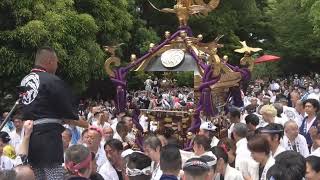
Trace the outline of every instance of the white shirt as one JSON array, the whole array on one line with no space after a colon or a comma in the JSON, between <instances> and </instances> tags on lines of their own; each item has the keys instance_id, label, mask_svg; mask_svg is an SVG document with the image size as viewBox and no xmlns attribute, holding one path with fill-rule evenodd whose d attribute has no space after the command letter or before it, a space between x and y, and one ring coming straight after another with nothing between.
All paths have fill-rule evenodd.
<instances>
[{"instance_id":1,"label":"white shirt","mask_svg":"<svg viewBox=\"0 0 320 180\"><path fill-rule=\"evenodd\" d=\"M279 84L275 82L276 83L272 83L270 86L270 89L273 91L281 89L280 88Z\"/></svg>"},{"instance_id":2,"label":"white shirt","mask_svg":"<svg viewBox=\"0 0 320 180\"><path fill-rule=\"evenodd\" d=\"M183 150L179 150L181 155L182 163L182 167L184 165L186 161L193 157L194 157L194 152L185 151Z\"/></svg>"},{"instance_id":3,"label":"white shirt","mask_svg":"<svg viewBox=\"0 0 320 180\"><path fill-rule=\"evenodd\" d=\"M294 108L293 107L283 106L283 114L285 114L288 120L292 120L296 121L296 122L298 125L300 127L302 123L304 117Z\"/></svg>"},{"instance_id":4,"label":"white shirt","mask_svg":"<svg viewBox=\"0 0 320 180\"><path fill-rule=\"evenodd\" d=\"M272 157L274 158L281 153L287 150L285 149L280 145L282 144L279 144L275 152L276 153L272 153Z\"/></svg>"},{"instance_id":5,"label":"white shirt","mask_svg":"<svg viewBox=\"0 0 320 180\"><path fill-rule=\"evenodd\" d=\"M107 160L102 166L99 171L98 171L100 175L105 179L103 180L119 180L119 179L118 175L116 171L109 161Z\"/></svg>"},{"instance_id":6,"label":"white shirt","mask_svg":"<svg viewBox=\"0 0 320 180\"><path fill-rule=\"evenodd\" d=\"M228 130L228 138L232 139L231 138L231 135L233 131L235 123L232 123L229 129Z\"/></svg>"},{"instance_id":7,"label":"white shirt","mask_svg":"<svg viewBox=\"0 0 320 180\"><path fill-rule=\"evenodd\" d=\"M210 146L213 147L217 146L217 144L218 144L220 140L219 140L215 135L212 139Z\"/></svg>"},{"instance_id":8,"label":"white shirt","mask_svg":"<svg viewBox=\"0 0 320 180\"><path fill-rule=\"evenodd\" d=\"M307 98L308 99L315 99L319 101L320 101L320 94L318 93L314 93L314 92L310 94L309 94Z\"/></svg>"},{"instance_id":9,"label":"white shirt","mask_svg":"<svg viewBox=\"0 0 320 180\"><path fill-rule=\"evenodd\" d=\"M251 104L250 99L251 101L251 98L247 96L244 96L243 100L244 104L244 108L245 107Z\"/></svg>"},{"instance_id":10,"label":"white shirt","mask_svg":"<svg viewBox=\"0 0 320 180\"><path fill-rule=\"evenodd\" d=\"M320 147L315 150L311 152L310 156L315 156L320 157Z\"/></svg>"},{"instance_id":11,"label":"white shirt","mask_svg":"<svg viewBox=\"0 0 320 180\"><path fill-rule=\"evenodd\" d=\"M150 131L153 132L157 130L158 126L153 123L157 121L151 121L150 124Z\"/></svg>"},{"instance_id":12,"label":"white shirt","mask_svg":"<svg viewBox=\"0 0 320 180\"><path fill-rule=\"evenodd\" d=\"M113 132L116 132L116 127L118 123L118 120L116 119L115 118L112 122L111 127L113 130Z\"/></svg>"},{"instance_id":13,"label":"white shirt","mask_svg":"<svg viewBox=\"0 0 320 180\"><path fill-rule=\"evenodd\" d=\"M8 126L6 124L1 131L7 132L9 134L11 132Z\"/></svg>"},{"instance_id":14,"label":"white shirt","mask_svg":"<svg viewBox=\"0 0 320 180\"><path fill-rule=\"evenodd\" d=\"M249 168L250 165L253 160L251 156L251 153L247 147L247 143L248 143L246 138L241 138L236 144L236 153L235 164L235 168L241 172L243 176L248 176L248 174L251 178L253 175L254 174L250 173Z\"/></svg>"},{"instance_id":15,"label":"white shirt","mask_svg":"<svg viewBox=\"0 0 320 180\"><path fill-rule=\"evenodd\" d=\"M275 163L275 161L273 157L271 155L268 159L266 164L263 170L260 180L267 180L267 173L270 167L271 168Z\"/></svg>"},{"instance_id":16,"label":"white shirt","mask_svg":"<svg viewBox=\"0 0 320 180\"><path fill-rule=\"evenodd\" d=\"M9 170L13 168L14 167L14 163L13 162L10 158L3 155L0 157L0 170Z\"/></svg>"},{"instance_id":17,"label":"white shirt","mask_svg":"<svg viewBox=\"0 0 320 180\"><path fill-rule=\"evenodd\" d=\"M242 176L241 172L232 167L228 165L227 165L224 176L224 180L243 180L243 176ZM220 180L220 178L221 174L219 172L214 179L215 180Z\"/></svg>"},{"instance_id":18,"label":"white shirt","mask_svg":"<svg viewBox=\"0 0 320 180\"><path fill-rule=\"evenodd\" d=\"M110 125L110 124L106 122L105 121L103 125L99 124L98 121L94 121L96 122L92 122L92 126L99 127L97 128L103 129L111 126Z\"/></svg>"},{"instance_id":19,"label":"white shirt","mask_svg":"<svg viewBox=\"0 0 320 180\"><path fill-rule=\"evenodd\" d=\"M87 116L87 119L90 123L94 115L92 112L89 112Z\"/></svg>"},{"instance_id":20,"label":"white shirt","mask_svg":"<svg viewBox=\"0 0 320 180\"><path fill-rule=\"evenodd\" d=\"M108 162L107 156L106 158L106 154L104 150L104 147L100 145L100 146L96 154L96 157L97 171L101 170L100 169L107 160Z\"/></svg>"},{"instance_id":21,"label":"white shirt","mask_svg":"<svg viewBox=\"0 0 320 180\"><path fill-rule=\"evenodd\" d=\"M294 119L298 125L299 129L301 127L304 117L304 115L299 113L298 111L295 111L295 119Z\"/></svg>"},{"instance_id":22,"label":"white shirt","mask_svg":"<svg viewBox=\"0 0 320 180\"><path fill-rule=\"evenodd\" d=\"M274 123L281 124L283 126L286 121L287 120L281 117L277 117L276 115Z\"/></svg>"},{"instance_id":23,"label":"white shirt","mask_svg":"<svg viewBox=\"0 0 320 180\"><path fill-rule=\"evenodd\" d=\"M127 140L131 142L135 142L136 137L135 136L133 132L134 131L130 131L129 133L128 131L127 137L126 135Z\"/></svg>"},{"instance_id":24,"label":"white shirt","mask_svg":"<svg viewBox=\"0 0 320 180\"><path fill-rule=\"evenodd\" d=\"M142 115L141 117L140 115L139 122L142 127L144 132L148 131L148 121L147 123L148 117L144 115Z\"/></svg>"},{"instance_id":25,"label":"white shirt","mask_svg":"<svg viewBox=\"0 0 320 180\"><path fill-rule=\"evenodd\" d=\"M153 160L151 164L151 169L152 173L151 178L150 180L160 180L161 177L163 173L161 169L160 168L160 164L156 165L156 164Z\"/></svg>"},{"instance_id":26,"label":"white shirt","mask_svg":"<svg viewBox=\"0 0 320 180\"><path fill-rule=\"evenodd\" d=\"M288 119L294 120L295 118L296 112L295 114L296 110L296 109L292 107L284 106L283 107L283 114L285 114Z\"/></svg>"},{"instance_id":27,"label":"white shirt","mask_svg":"<svg viewBox=\"0 0 320 180\"><path fill-rule=\"evenodd\" d=\"M125 142L123 140L117 132L115 130L114 136L113 134L113 139L116 139L122 142Z\"/></svg>"},{"instance_id":28,"label":"white shirt","mask_svg":"<svg viewBox=\"0 0 320 180\"><path fill-rule=\"evenodd\" d=\"M307 157L309 154L308 146L306 141L305 137L300 134L298 134L298 135L294 141L295 142L289 142L289 140L287 136L286 135L282 138L281 142L281 146L286 150L294 150L293 147L295 143L297 151L297 152L304 156L305 157Z\"/></svg>"},{"instance_id":29,"label":"white shirt","mask_svg":"<svg viewBox=\"0 0 320 180\"><path fill-rule=\"evenodd\" d=\"M15 152L17 152L18 148L18 147L22 142L22 141L24 134L24 130L23 128L20 134L17 133L15 129L9 133L10 139L11 137L10 144L11 145L15 148Z\"/></svg>"},{"instance_id":30,"label":"white shirt","mask_svg":"<svg viewBox=\"0 0 320 180\"><path fill-rule=\"evenodd\" d=\"M270 101L272 104L275 103L276 99L276 96L274 95L272 95L270 99Z\"/></svg>"}]
</instances>

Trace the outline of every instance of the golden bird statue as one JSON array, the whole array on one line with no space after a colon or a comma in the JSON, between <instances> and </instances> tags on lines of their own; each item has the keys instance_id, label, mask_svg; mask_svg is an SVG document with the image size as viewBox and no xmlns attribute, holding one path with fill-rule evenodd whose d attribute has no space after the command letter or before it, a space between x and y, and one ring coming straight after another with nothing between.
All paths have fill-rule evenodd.
<instances>
[{"instance_id":1,"label":"golden bird statue","mask_svg":"<svg viewBox=\"0 0 320 180\"><path fill-rule=\"evenodd\" d=\"M180 24L180 26L187 26L187 24L188 20L191 15L208 15L208 13L217 8L220 2L220 0L212 0L208 3L205 3L204 0L177 0L177 2L174 6L173 8L165 8L159 9L148 0L151 6L155 9L161 12L169 13L173 13L176 14Z\"/></svg>"}]
</instances>

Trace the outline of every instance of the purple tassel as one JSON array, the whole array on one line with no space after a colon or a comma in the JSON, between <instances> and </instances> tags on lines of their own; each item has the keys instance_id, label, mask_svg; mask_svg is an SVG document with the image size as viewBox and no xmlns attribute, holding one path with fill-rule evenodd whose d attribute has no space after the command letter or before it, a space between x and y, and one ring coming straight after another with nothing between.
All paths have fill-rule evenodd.
<instances>
[{"instance_id":1,"label":"purple tassel","mask_svg":"<svg viewBox=\"0 0 320 180\"><path fill-rule=\"evenodd\" d=\"M138 146L141 152L143 152L143 137L139 135L138 135L135 140L135 142Z\"/></svg>"},{"instance_id":2,"label":"purple tassel","mask_svg":"<svg viewBox=\"0 0 320 180\"><path fill-rule=\"evenodd\" d=\"M124 89L120 86L118 86L117 89L117 107L119 111L119 112L123 112L125 111L126 103L126 97Z\"/></svg>"},{"instance_id":3,"label":"purple tassel","mask_svg":"<svg viewBox=\"0 0 320 180\"><path fill-rule=\"evenodd\" d=\"M241 95L241 92L240 87L233 87L231 88L230 88L232 99L233 97L233 105L237 107L243 107L244 105Z\"/></svg>"}]
</instances>

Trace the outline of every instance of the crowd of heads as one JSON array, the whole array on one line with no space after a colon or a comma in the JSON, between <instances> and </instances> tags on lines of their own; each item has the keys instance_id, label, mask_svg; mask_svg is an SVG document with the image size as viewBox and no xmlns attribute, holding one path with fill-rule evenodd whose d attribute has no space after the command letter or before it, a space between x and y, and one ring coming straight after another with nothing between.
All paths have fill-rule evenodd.
<instances>
[{"instance_id":1,"label":"crowd of heads","mask_svg":"<svg viewBox=\"0 0 320 180\"><path fill-rule=\"evenodd\" d=\"M193 87L186 87L188 86L179 87L173 83L173 80L165 79L160 79L156 78L152 80L150 76L145 82L145 89L141 90L129 91L127 95L128 102L128 108L150 109L163 110L188 110L194 108L194 92ZM165 85L161 83L163 81L168 81Z\"/></svg>"},{"instance_id":2,"label":"crowd of heads","mask_svg":"<svg viewBox=\"0 0 320 180\"><path fill-rule=\"evenodd\" d=\"M65 129L61 134L64 150L64 165L66 173L66 177L71 178L77 176L93 179L107 179L116 175L120 179L140 180L155 179L163 177L179 177L186 180L209 180L225 177L254 178L251 171L255 171L260 179L263 175L269 180L316 180L320 178L320 161L316 151L320 151L319 117L318 119L319 106L318 75L280 79L268 82L260 80L253 83L243 95L244 107L230 107L225 119L229 121L230 127L222 127L228 129L227 137L223 137L216 126L207 119L203 119L199 131L190 138L191 152L185 151L178 139L172 135L168 136L155 133L150 134L146 133L143 139L139 139L139 133L130 113L118 113L113 102L86 100L79 105L79 114L91 125L85 129L65 124ZM162 110L177 109L175 103L183 104L193 100L193 96L189 95L189 89L164 90L151 88L128 96L128 102L145 109L158 107L149 104L160 103L159 99L166 100L170 108L160 106ZM16 159L16 150L19 144L15 135L23 132L23 122L17 117L13 117L12 124L7 127L7 132L0 132L0 148L1 157L5 156L13 160ZM12 179L19 179L21 173L28 174L32 177L32 168L24 165L13 168L14 164L11 169L1 169L0 177ZM239 161L241 165L247 164L247 172L239 166ZM303 153L303 148L307 149L307 154ZM244 160L252 158L252 162ZM267 172L262 171L268 167Z\"/></svg>"}]
</instances>

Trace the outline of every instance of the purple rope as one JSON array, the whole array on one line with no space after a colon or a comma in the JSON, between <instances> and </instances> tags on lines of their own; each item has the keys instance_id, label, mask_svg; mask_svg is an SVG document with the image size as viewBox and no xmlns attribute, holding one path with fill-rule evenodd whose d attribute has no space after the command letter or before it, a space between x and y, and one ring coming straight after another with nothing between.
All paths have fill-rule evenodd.
<instances>
[{"instance_id":1,"label":"purple rope","mask_svg":"<svg viewBox=\"0 0 320 180\"><path fill-rule=\"evenodd\" d=\"M221 76L220 75L212 78L213 69L212 71L212 65L206 65L204 75L202 79L202 84L200 85L199 90L201 93L201 95L199 103L195 112L194 118L191 126L188 130L189 132L193 132L193 133L198 129L200 128L201 122L200 115L200 111L203 109L209 116L213 116L217 114L218 113L214 111L214 107L215 108L212 101L212 96L210 86L213 85L219 81Z\"/></svg>"},{"instance_id":2,"label":"purple rope","mask_svg":"<svg viewBox=\"0 0 320 180\"><path fill-rule=\"evenodd\" d=\"M199 59L195 52L192 50L194 49L188 48L188 50L190 54L193 58L194 59L196 60L196 63L200 65L202 69L205 69L209 66L204 63L204 61L203 63L201 59Z\"/></svg>"},{"instance_id":3,"label":"purple rope","mask_svg":"<svg viewBox=\"0 0 320 180\"><path fill-rule=\"evenodd\" d=\"M177 29L180 30L185 30L186 31L188 36L191 37L193 37L193 34L192 29L188 26L181 26Z\"/></svg>"},{"instance_id":4,"label":"purple rope","mask_svg":"<svg viewBox=\"0 0 320 180\"><path fill-rule=\"evenodd\" d=\"M143 56L133 63L129 65L126 67L121 67L115 70L116 77L115 78L111 78L112 82L115 83L116 86L120 86L122 88L117 88L117 96L116 99L118 109L119 107L120 112L124 111L126 106L126 83L127 85L125 78L130 69L134 68L134 67L143 62L143 60L144 60L149 57L164 46L169 42L175 38L179 35L181 31L185 30L188 31L188 29L186 28L180 28L180 29L163 42L155 48L154 48L149 52Z\"/></svg>"},{"instance_id":5,"label":"purple rope","mask_svg":"<svg viewBox=\"0 0 320 180\"><path fill-rule=\"evenodd\" d=\"M227 63L225 64L234 71L240 73L242 78L241 81L242 83L250 80L251 78L251 73L249 69L247 68L239 68L238 66L234 66ZM231 95L233 99L234 105L238 107L242 107L244 104L244 103L241 96L241 91L240 87L232 87L234 88L230 88Z\"/></svg>"},{"instance_id":6,"label":"purple rope","mask_svg":"<svg viewBox=\"0 0 320 180\"><path fill-rule=\"evenodd\" d=\"M141 57L133 63L124 68L124 72L127 72L134 67L142 62L142 61L150 56L167 44L172 40L177 37L180 33L181 31L186 30L188 29L182 28L180 29L164 41L161 44L154 48L149 52L143 56Z\"/></svg>"}]
</instances>

